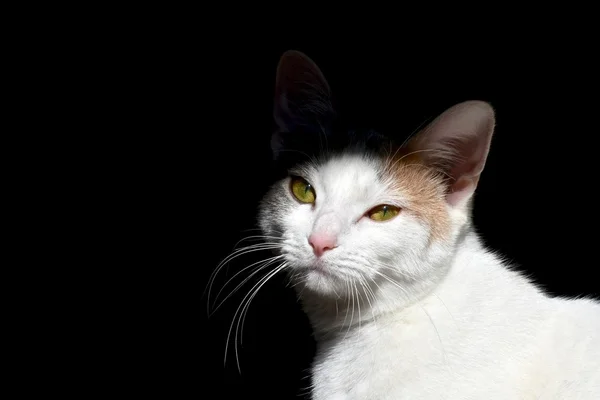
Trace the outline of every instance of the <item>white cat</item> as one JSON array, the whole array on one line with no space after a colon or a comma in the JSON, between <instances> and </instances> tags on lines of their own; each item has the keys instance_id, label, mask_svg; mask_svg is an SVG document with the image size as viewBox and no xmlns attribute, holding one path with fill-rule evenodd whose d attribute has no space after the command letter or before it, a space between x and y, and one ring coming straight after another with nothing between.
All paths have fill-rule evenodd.
<instances>
[{"instance_id":1,"label":"white cat","mask_svg":"<svg viewBox=\"0 0 600 400\"><path fill-rule=\"evenodd\" d=\"M302 53L291 51L284 54L278 65L275 116L279 129L272 138L274 156L288 174L272 187L261 204L259 219L264 235L274 238L312 324L318 345L312 371L312 396L314 400L385 399L600 399L600 304L590 299L551 298L509 266L497 255L483 247L471 223L470 203L486 161L494 129L494 110L482 101L469 101L450 108L402 146L392 147L391 142L372 133L360 144L361 135L348 136L337 132L329 87L318 67Z\"/></svg>"}]
</instances>

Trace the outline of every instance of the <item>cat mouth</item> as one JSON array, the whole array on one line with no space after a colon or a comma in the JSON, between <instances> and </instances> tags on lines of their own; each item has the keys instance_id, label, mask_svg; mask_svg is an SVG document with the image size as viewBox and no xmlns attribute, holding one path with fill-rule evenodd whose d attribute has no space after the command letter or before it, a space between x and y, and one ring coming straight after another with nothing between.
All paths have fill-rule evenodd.
<instances>
[{"instance_id":1,"label":"cat mouth","mask_svg":"<svg viewBox=\"0 0 600 400\"><path fill-rule=\"evenodd\" d=\"M333 275L331 269L331 267L325 262L321 259L318 259L308 265L308 270L313 273L324 276L331 276Z\"/></svg>"},{"instance_id":2,"label":"cat mouth","mask_svg":"<svg viewBox=\"0 0 600 400\"><path fill-rule=\"evenodd\" d=\"M336 275L335 266L329 261L324 258L316 258L305 260L299 260L295 263L297 268L302 270L305 274L310 275L326 277L332 277Z\"/></svg>"},{"instance_id":3,"label":"cat mouth","mask_svg":"<svg viewBox=\"0 0 600 400\"><path fill-rule=\"evenodd\" d=\"M309 269L309 271L317 274L320 275L326 276L330 276L332 274L326 268L319 266L311 266Z\"/></svg>"}]
</instances>

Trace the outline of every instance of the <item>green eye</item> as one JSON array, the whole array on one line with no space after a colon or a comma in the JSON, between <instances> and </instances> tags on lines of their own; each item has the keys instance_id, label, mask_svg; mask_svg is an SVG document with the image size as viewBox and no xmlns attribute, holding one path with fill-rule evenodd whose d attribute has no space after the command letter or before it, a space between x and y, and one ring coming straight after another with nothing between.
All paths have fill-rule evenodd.
<instances>
[{"instance_id":1,"label":"green eye","mask_svg":"<svg viewBox=\"0 0 600 400\"><path fill-rule=\"evenodd\" d=\"M371 220L378 221L383 221L390 220L400 213L400 208L390 205L380 205L370 210L367 214Z\"/></svg>"},{"instance_id":2,"label":"green eye","mask_svg":"<svg viewBox=\"0 0 600 400\"><path fill-rule=\"evenodd\" d=\"M291 184L291 189L292 193L300 202L305 203L314 203L316 199L316 194L311 184L302 178L298 177L292 177Z\"/></svg>"}]
</instances>

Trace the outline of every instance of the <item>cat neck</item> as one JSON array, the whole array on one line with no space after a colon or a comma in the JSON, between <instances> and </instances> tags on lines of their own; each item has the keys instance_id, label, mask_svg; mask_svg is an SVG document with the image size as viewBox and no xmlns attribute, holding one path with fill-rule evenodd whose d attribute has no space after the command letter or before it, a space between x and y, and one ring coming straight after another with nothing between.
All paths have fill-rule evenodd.
<instances>
[{"instance_id":1,"label":"cat neck","mask_svg":"<svg viewBox=\"0 0 600 400\"><path fill-rule=\"evenodd\" d=\"M299 295L305 312L311 322L317 340L343 335L356 329L368 326L387 316L396 316L410 311L411 308L420 308L432 299L439 302L443 297L454 303L463 304L459 296L467 296L469 285L480 285L485 271L503 268L502 262L484 248L476 233L471 229L467 229L456 244L454 252L450 253L437 267L441 272L437 281L425 280L417 280L410 282L400 282L389 280L383 280L373 287L357 284L352 295L345 298L337 297L328 297L306 290L300 290Z\"/></svg>"}]
</instances>

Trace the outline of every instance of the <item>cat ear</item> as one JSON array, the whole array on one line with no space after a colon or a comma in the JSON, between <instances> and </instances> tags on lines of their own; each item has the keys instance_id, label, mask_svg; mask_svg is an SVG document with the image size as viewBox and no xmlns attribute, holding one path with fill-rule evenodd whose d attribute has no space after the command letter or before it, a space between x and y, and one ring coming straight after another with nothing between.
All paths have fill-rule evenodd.
<instances>
[{"instance_id":1,"label":"cat ear","mask_svg":"<svg viewBox=\"0 0 600 400\"><path fill-rule=\"evenodd\" d=\"M274 118L277 125L277 130L274 134L272 142L273 151L276 155L284 144L285 137L298 133L322 134L326 132L334 116L329 86L319 67L306 55L298 51L291 50L284 53L281 57L277 68L274 107Z\"/></svg>"},{"instance_id":2,"label":"cat ear","mask_svg":"<svg viewBox=\"0 0 600 400\"><path fill-rule=\"evenodd\" d=\"M413 139L408 146L410 152L416 155L427 164L441 171L448 179L448 191L446 197L448 203L453 206L464 206L473 195L486 162L495 126L495 113L493 109L488 103L481 101L468 101L453 106L440 115Z\"/></svg>"}]
</instances>

